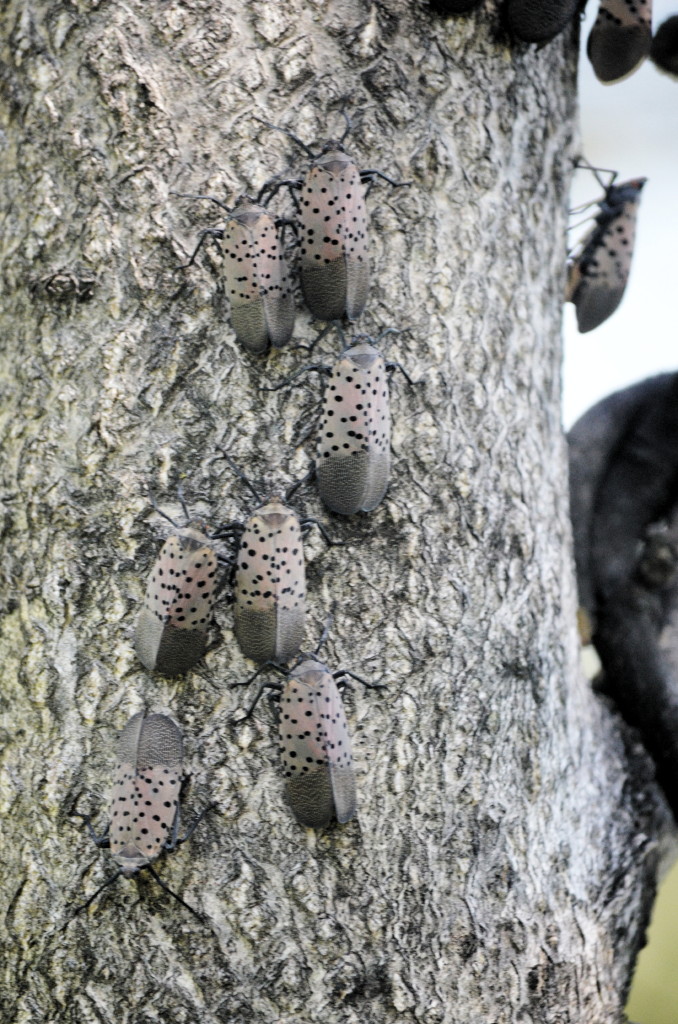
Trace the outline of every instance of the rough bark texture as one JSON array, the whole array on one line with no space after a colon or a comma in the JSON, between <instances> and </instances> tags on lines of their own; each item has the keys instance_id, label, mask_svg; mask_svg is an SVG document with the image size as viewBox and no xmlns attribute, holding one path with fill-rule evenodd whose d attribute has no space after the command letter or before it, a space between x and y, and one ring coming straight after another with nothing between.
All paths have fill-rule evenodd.
<instances>
[{"instance_id":1,"label":"rough bark texture","mask_svg":"<svg viewBox=\"0 0 678 1024\"><path fill-rule=\"evenodd\" d=\"M2 1014L7 1021L340 1022L617 1022L651 898L663 810L647 760L579 673L563 440L559 416L560 313L575 104L575 28L541 49L507 43L491 5L470 18L441 22L419 1L315 0L97 3L9 0L2 11L2 226L3 722L0 788L2 823ZM376 186L370 196L374 277L362 330L409 326L389 349L425 387L393 386L395 464L390 492L376 513L344 519L324 515L311 488L298 492L299 508L322 517L345 546L308 545L311 647L333 599L339 605L326 659L388 684L384 697L359 691L347 699L359 784L360 820L316 834L297 826L282 803L274 725L265 704L246 725L237 722L244 691L228 689L253 670L236 649L228 605L217 608L218 642L202 669L179 681L150 677L135 660L130 639L149 567L168 525L149 508L148 484L165 510L178 516L177 489L213 524L247 513L251 498L215 451L221 441L249 474L283 486L303 473L311 449L295 444L321 393L313 377L290 391L260 391L303 365L304 352L285 351L260 362L243 355L230 331L215 249L186 274L177 271L202 227L220 224L217 208L171 196L169 190L218 193L229 201L282 170L303 170L304 156L252 116L285 124L310 141L338 133L342 106L356 116L350 146L362 165L413 179L409 190ZM184 803L186 821L211 798L219 805L189 844L157 866L163 880L209 917L204 928L147 878L117 883L74 921L73 910L111 871L71 813L99 809L110 782L116 734L142 706L175 715L187 738L192 785ZM317 332L301 312L297 337ZM316 354L332 355L340 345L332 335Z\"/></svg>"}]
</instances>

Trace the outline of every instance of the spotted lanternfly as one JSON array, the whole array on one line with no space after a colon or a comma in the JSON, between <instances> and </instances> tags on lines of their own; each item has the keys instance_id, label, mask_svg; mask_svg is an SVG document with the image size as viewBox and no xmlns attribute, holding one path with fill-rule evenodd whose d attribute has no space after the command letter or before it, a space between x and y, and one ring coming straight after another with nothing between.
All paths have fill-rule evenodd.
<instances>
[{"instance_id":1,"label":"spotted lanternfly","mask_svg":"<svg viewBox=\"0 0 678 1024\"><path fill-rule=\"evenodd\" d=\"M322 501L334 512L346 514L373 510L382 500L387 490L390 467L390 420L388 384L385 361L380 352L368 342L361 342L344 351L334 365L325 391L316 465L316 475Z\"/></svg>"},{"instance_id":2,"label":"spotted lanternfly","mask_svg":"<svg viewBox=\"0 0 678 1024\"><path fill-rule=\"evenodd\" d=\"M271 214L247 196L240 196L224 229L224 275L231 306L231 320L236 336L246 350L255 354L264 354L270 346L279 347L289 342L294 329L295 309L294 298L286 262L279 240L276 220Z\"/></svg>"},{"instance_id":3,"label":"spotted lanternfly","mask_svg":"<svg viewBox=\"0 0 678 1024\"><path fill-rule=\"evenodd\" d=\"M287 130L264 122L267 126L283 132L304 149L312 162L304 179L272 182L264 186L259 197L268 190L273 191L284 185L299 191L298 214L300 232L301 286L305 301L313 317L328 321L339 320L345 315L350 321L361 317L366 304L370 277L368 246L368 224L364 184L379 176L395 187L410 183L396 182L376 170L360 171L354 161L347 153L343 144L351 125L347 118L348 128L341 140L329 140L322 147L319 154L315 154L304 142Z\"/></svg>"},{"instance_id":4,"label":"spotted lanternfly","mask_svg":"<svg viewBox=\"0 0 678 1024\"><path fill-rule=\"evenodd\" d=\"M142 608L136 625L135 646L138 657L146 669L170 676L185 673L195 665L204 654L207 641L207 630L211 620L215 594L218 560L216 552L205 532L205 524L199 520L193 520L165 541L150 575Z\"/></svg>"},{"instance_id":5,"label":"spotted lanternfly","mask_svg":"<svg viewBox=\"0 0 678 1024\"><path fill-rule=\"evenodd\" d=\"M184 839L178 839L179 815L179 799L182 777L183 742L180 730L172 719L164 715L140 712L129 720L119 738L115 779L111 797L109 826L103 836L97 838L88 816L82 815L97 846L109 846L119 869L75 913L87 908L103 889L121 875L127 879L146 868L161 886L192 912L197 913L161 881L151 866L164 850L172 851L190 836L208 808L199 816Z\"/></svg>"},{"instance_id":6,"label":"spotted lanternfly","mask_svg":"<svg viewBox=\"0 0 678 1024\"><path fill-rule=\"evenodd\" d=\"M280 699L279 738L285 783L285 797L299 824L314 828L326 827L334 817L340 824L349 821L356 813L356 786L352 762L351 743L343 705L334 676L323 663L312 657L303 661L291 672L283 686Z\"/></svg>"},{"instance_id":7,"label":"spotted lanternfly","mask_svg":"<svg viewBox=\"0 0 678 1024\"><path fill-rule=\"evenodd\" d=\"M629 275L634 243L637 211L641 191L647 179L639 177L617 185L612 183L606 188L604 198L599 202L600 211L595 219L595 226L581 243L568 266L568 279L565 299L575 304L579 331L585 333L598 327L615 311L621 302Z\"/></svg>"},{"instance_id":8,"label":"spotted lanternfly","mask_svg":"<svg viewBox=\"0 0 678 1024\"><path fill-rule=\"evenodd\" d=\"M597 17L587 42L587 53L597 77L602 83L611 84L629 76L641 65L650 52L652 37L651 23L652 15L652 0L601 0Z\"/></svg>"},{"instance_id":9,"label":"spotted lanternfly","mask_svg":"<svg viewBox=\"0 0 678 1024\"><path fill-rule=\"evenodd\" d=\"M301 525L297 516L279 497L273 497L250 516L246 523L240 539L234 582L235 610L235 633L243 654L256 662L286 662L297 654L303 640L305 624L305 571Z\"/></svg>"},{"instance_id":10,"label":"spotted lanternfly","mask_svg":"<svg viewBox=\"0 0 678 1024\"><path fill-rule=\"evenodd\" d=\"M564 30L574 19L579 0L507 0L506 9L507 20L511 33L519 40L531 43L541 43L549 41Z\"/></svg>"},{"instance_id":11,"label":"spotted lanternfly","mask_svg":"<svg viewBox=\"0 0 678 1024\"><path fill-rule=\"evenodd\" d=\"M350 321L359 318L363 313L368 295L370 272L367 241L367 214L364 189L358 168L339 141L328 141L311 167L301 187L299 220L301 232L301 286L305 301L313 316L323 320L337 320L345 314Z\"/></svg>"},{"instance_id":12,"label":"spotted lanternfly","mask_svg":"<svg viewBox=\"0 0 678 1024\"><path fill-rule=\"evenodd\" d=\"M223 229L210 229L202 233L199 243L186 266L192 264L205 238L210 236L222 239L224 256L223 271L226 288L231 308L231 322L237 338L245 350L256 355L266 354L270 346L281 347L289 341L293 333L295 316L295 302L287 264L279 236L279 222L262 206L246 195L241 195L230 212ZM211 196L194 196L212 201L224 209L229 210L220 200Z\"/></svg>"},{"instance_id":13,"label":"spotted lanternfly","mask_svg":"<svg viewBox=\"0 0 678 1024\"><path fill-rule=\"evenodd\" d=\"M653 37L650 52L651 59L660 70L674 77L678 77L678 15L673 15L663 22L659 27Z\"/></svg>"},{"instance_id":14,"label":"spotted lanternfly","mask_svg":"<svg viewBox=\"0 0 678 1024\"><path fill-rule=\"evenodd\" d=\"M341 823L349 821L356 812L356 791L347 721L337 683L344 676L351 676L369 687L375 686L343 669L333 674L315 655L303 654L285 677L284 682L266 682L260 688L245 716L250 716L265 689L276 692L279 703L279 747L284 770L286 799L297 821L306 827L319 828L327 826L334 818Z\"/></svg>"}]
</instances>

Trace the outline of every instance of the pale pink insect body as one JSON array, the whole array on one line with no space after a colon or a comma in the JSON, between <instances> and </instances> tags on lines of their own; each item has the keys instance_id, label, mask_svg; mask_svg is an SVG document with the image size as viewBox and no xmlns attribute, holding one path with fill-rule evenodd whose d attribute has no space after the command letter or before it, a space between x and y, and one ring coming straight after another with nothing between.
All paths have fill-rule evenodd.
<instances>
[{"instance_id":1,"label":"pale pink insect body","mask_svg":"<svg viewBox=\"0 0 678 1024\"><path fill-rule=\"evenodd\" d=\"M356 786L352 762L351 743L344 708L335 679L327 667L314 657L309 657L292 670L283 685L280 700L279 735L286 799L297 821L308 827L319 828L326 826L335 818L340 824L349 821L356 813Z\"/></svg>"},{"instance_id":2,"label":"pale pink insect body","mask_svg":"<svg viewBox=\"0 0 678 1024\"><path fill-rule=\"evenodd\" d=\"M117 756L118 760L110 807L110 846L113 857L125 877L130 877L156 859L175 834L174 828L178 813L183 753L183 741L178 727L169 717L159 714L145 716L141 711L130 719L120 736Z\"/></svg>"},{"instance_id":3,"label":"pale pink insect body","mask_svg":"<svg viewBox=\"0 0 678 1024\"><path fill-rule=\"evenodd\" d=\"M265 354L271 345L277 348L287 343L293 334L295 315L294 297L287 264L280 241L276 219L263 207L254 202L249 196L243 195L236 202L223 230L224 277L231 308L231 322L237 338L246 350L254 354Z\"/></svg>"},{"instance_id":4,"label":"pale pink insect body","mask_svg":"<svg viewBox=\"0 0 678 1024\"><path fill-rule=\"evenodd\" d=\"M566 298L575 305L579 331L583 333L593 330L606 320L618 307L622 299L629 275L633 253L638 205L646 178L638 178L616 185L612 184L608 186L593 228L580 245L569 265Z\"/></svg>"},{"instance_id":5,"label":"pale pink insect body","mask_svg":"<svg viewBox=\"0 0 678 1024\"><path fill-rule=\"evenodd\" d=\"M301 285L305 301L313 316L328 321L339 319L345 315L350 321L360 317L366 305L370 276L367 237L367 213L364 188L359 169L339 141L332 140L327 142L307 173L300 190L301 270Z\"/></svg>"},{"instance_id":6,"label":"pale pink insect body","mask_svg":"<svg viewBox=\"0 0 678 1024\"><path fill-rule=\"evenodd\" d=\"M381 502L387 489L390 469L390 419L388 383L385 362L380 352L366 341L345 350L333 366L325 391L316 465L316 472L320 494L325 504L334 512L346 514L372 510Z\"/></svg>"},{"instance_id":7,"label":"pale pink insect body","mask_svg":"<svg viewBox=\"0 0 678 1024\"><path fill-rule=\"evenodd\" d=\"M601 0L597 17L587 42L587 53L597 78L605 84L611 84L627 77L636 71L650 53L652 42L652 0Z\"/></svg>"},{"instance_id":8,"label":"pale pink insect body","mask_svg":"<svg viewBox=\"0 0 678 1024\"><path fill-rule=\"evenodd\" d=\"M185 673L199 661L205 650L215 597L218 566L217 554L204 530L204 524L196 519L165 541L150 575L142 608L137 621L135 643L137 655L146 668L170 676Z\"/></svg>"},{"instance_id":9,"label":"pale pink insect body","mask_svg":"<svg viewBox=\"0 0 678 1024\"><path fill-rule=\"evenodd\" d=\"M303 641L305 622L305 571L301 526L297 515L276 496L261 507L247 520L238 551L234 584L235 606L234 612L236 637L243 653L256 662L286 662L297 654Z\"/></svg>"}]
</instances>

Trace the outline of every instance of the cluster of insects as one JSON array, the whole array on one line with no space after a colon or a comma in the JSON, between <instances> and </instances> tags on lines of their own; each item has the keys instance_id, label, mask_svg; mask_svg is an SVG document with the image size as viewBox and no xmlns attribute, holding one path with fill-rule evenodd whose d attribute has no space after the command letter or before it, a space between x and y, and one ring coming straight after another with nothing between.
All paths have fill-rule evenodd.
<instances>
[{"instance_id":1,"label":"cluster of insects","mask_svg":"<svg viewBox=\"0 0 678 1024\"><path fill-rule=\"evenodd\" d=\"M321 499L330 511L347 516L376 509L387 491L390 469L389 373L400 364L387 362L371 338L358 334L332 365L315 364L298 371L315 370L327 376L316 455L309 474L283 494L265 499L222 449L223 457L254 494L258 506L244 522L229 522L210 533L202 520L192 519L180 495L187 522L165 540L150 574L135 630L135 650L147 670L174 677L190 671L205 654L214 605L227 573L232 591L235 636L243 654L259 667L281 671L283 682L263 682L244 717L248 717L267 688L277 697L279 742L287 803L299 824L315 828L350 821L357 809L349 732L340 692L349 677L374 687L348 670L331 671L316 655L303 653L306 607L304 534L314 523L332 544L319 521L298 516L288 503L293 493L306 480L316 479ZM217 238L223 245L223 271L231 306L231 321L237 339L246 351L257 356L292 339L296 302L282 239L288 225L298 237L301 293L313 317L341 329L341 321L358 319L366 305L370 275L365 185L382 176L395 187L401 185L375 170L360 171L344 148L344 139L327 141L317 156L293 135L312 161L304 178L274 180L263 186L256 201L244 194L236 202L223 228L204 230L187 265L191 266L206 238ZM182 740L177 724L165 715L139 713L128 722L120 737L108 832L97 838L87 817L88 829L99 845L109 845L119 869L104 885L145 868L169 892L151 867L154 860L189 837L178 838ZM273 217L263 204L285 186L295 198L296 222ZM88 907L100 889L80 909Z\"/></svg>"},{"instance_id":2,"label":"cluster of insects","mask_svg":"<svg viewBox=\"0 0 678 1024\"><path fill-rule=\"evenodd\" d=\"M604 192L594 226L569 256L565 299L575 305L579 331L585 333L599 327L619 306L627 284L633 252L638 204L646 178L636 178L616 185L616 172L606 185L595 168L591 168ZM635 71L649 55L658 67L669 74L678 75L678 15L661 24L653 40L651 24L651 0L601 0L597 17L588 39L587 52L598 79L607 85L625 79ZM505 0L504 15L510 34L519 41L542 44L554 38L568 26L581 8L578 0ZM479 5L482 0L429 0L431 7L440 14L452 16L467 14Z\"/></svg>"},{"instance_id":3,"label":"cluster of insects","mask_svg":"<svg viewBox=\"0 0 678 1024\"><path fill-rule=\"evenodd\" d=\"M649 56L658 69L674 77L678 76L678 16L672 16L661 25L653 37L652 28L652 0L600 0L597 16L587 41L587 54L597 78L604 84L613 84L625 79L635 72ZM519 42L543 44L550 41L566 29L585 7L579 0L505 0L503 18L510 35ZM467 14L479 6L483 0L429 0L431 7L440 14L451 16Z\"/></svg>"},{"instance_id":4,"label":"cluster of insects","mask_svg":"<svg viewBox=\"0 0 678 1024\"><path fill-rule=\"evenodd\" d=\"M299 824L315 828L349 821L356 812L356 790L348 728L340 691L348 675L372 686L346 670L333 672L314 654L303 654L306 605L304 533L316 520L300 518L288 503L299 484L265 501L224 451L231 468L253 491L258 505L246 521L227 523L210 534L204 521L192 519L183 504L186 520L164 543L149 577L135 632L136 655L147 670L174 677L190 671L204 656L214 607L226 569L232 585L235 636L243 654L262 669L270 667L282 673L283 682L263 682L245 715L249 717L266 688L274 692L279 702L278 728L286 801ZM227 210L225 226L205 229L185 267L191 267L207 238L222 242L224 277L234 333L245 351L258 357L291 341L296 310L293 278L283 240L289 227L298 245L300 289L312 317L337 327L360 318L366 306L370 279L366 186L381 177L394 187L406 186L375 170L361 170L343 147L348 130L340 140L328 140L316 154L293 133L279 128L304 150L310 162L305 175L294 178L277 177L263 186L255 199L243 193L230 209L217 197L197 195ZM334 514L348 515L375 510L386 494L390 470L389 373L400 365L387 362L371 338L358 334L331 365L312 364L293 375L313 370L327 375L315 461L305 480L315 478L323 504ZM166 715L138 713L127 724L121 734L108 830L97 838L88 817L84 818L98 845L109 845L119 869L101 888L119 876L130 877L144 868L187 909L197 913L162 882L151 866L163 850L173 850L190 835L209 807L199 816L185 837L178 837L183 745L178 725ZM628 276L638 203L644 179L605 185L593 169L604 191L593 228L570 259L566 297L575 304L580 331L593 330L619 306ZM552 22L547 35L530 24L537 10L532 0L508 0L508 14L516 36L538 42L563 29ZM294 219L275 217L267 206L282 188L288 189L295 205ZM589 46L601 63L608 26L596 23ZM626 17L626 0L603 0L603 10L616 1ZM556 11L545 4L540 16ZM80 909L89 906L99 890Z\"/></svg>"},{"instance_id":5,"label":"cluster of insects","mask_svg":"<svg viewBox=\"0 0 678 1024\"><path fill-rule=\"evenodd\" d=\"M185 268L192 266L206 238L219 239L223 245L223 275L231 310L231 323L238 340L247 353L263 355L272 347L283 347L292 337L295 320L295 305L291 274L283 243L285 227L292 229L299 248L300 284L305 303L314 318L328 322L357 320L365 310L369 286L368 222L365 185L380 177L396 188L405 185L376 170L360 170L343 145L352 125L346 114L347 128L341 139L327 141L316 153L293 133L262 121L267 127L283 132L302 148L311 163L305 176L296 178L276 178L264 184L256 198L242 194L231 209L216 196L175 193L186 198L209 200L228 213L224 227L204 230ZM289 190L297 212L293 219L274 217L266 207L282 188Z\"/></svg>"}]
</instances>

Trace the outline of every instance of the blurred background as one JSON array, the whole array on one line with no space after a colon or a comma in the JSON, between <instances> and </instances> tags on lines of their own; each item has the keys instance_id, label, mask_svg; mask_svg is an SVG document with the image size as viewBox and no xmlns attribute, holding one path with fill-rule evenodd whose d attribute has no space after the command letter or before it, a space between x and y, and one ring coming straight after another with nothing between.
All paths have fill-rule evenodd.
<instances>
[{"instance_id":1,"label":"blurred background","mask_svg":"<svg viewBox=\"0 0 678 1024\"><path fill-rule=\"evenodd\" d=\"M563 411L564 425L567 430L585 410L605 395L651 375L678 368L678 317L674 310L678 303L678 81L660 72L649 60L626 81L606 87L597 81L586 55L586 40L597 13L598 0L589 0L582 30L579 82L582 152L591 164L619 171L619 181L642 176L649 178L640 203L634 260L625 296L617 312L593 333L578 334L573 304L565 304L564 321L565 345ZM663 880L655 907L647 948L641 953L628 1007L629 1018L637 1024L678 1024L678 863ZM591 173L577 171L572 197L573 207L602 195ZM654 0L653 30L672 14L678 14L678 0ZM588 230L584 227L572 231L570 246Z\"/></svg>"}]
</instances>

